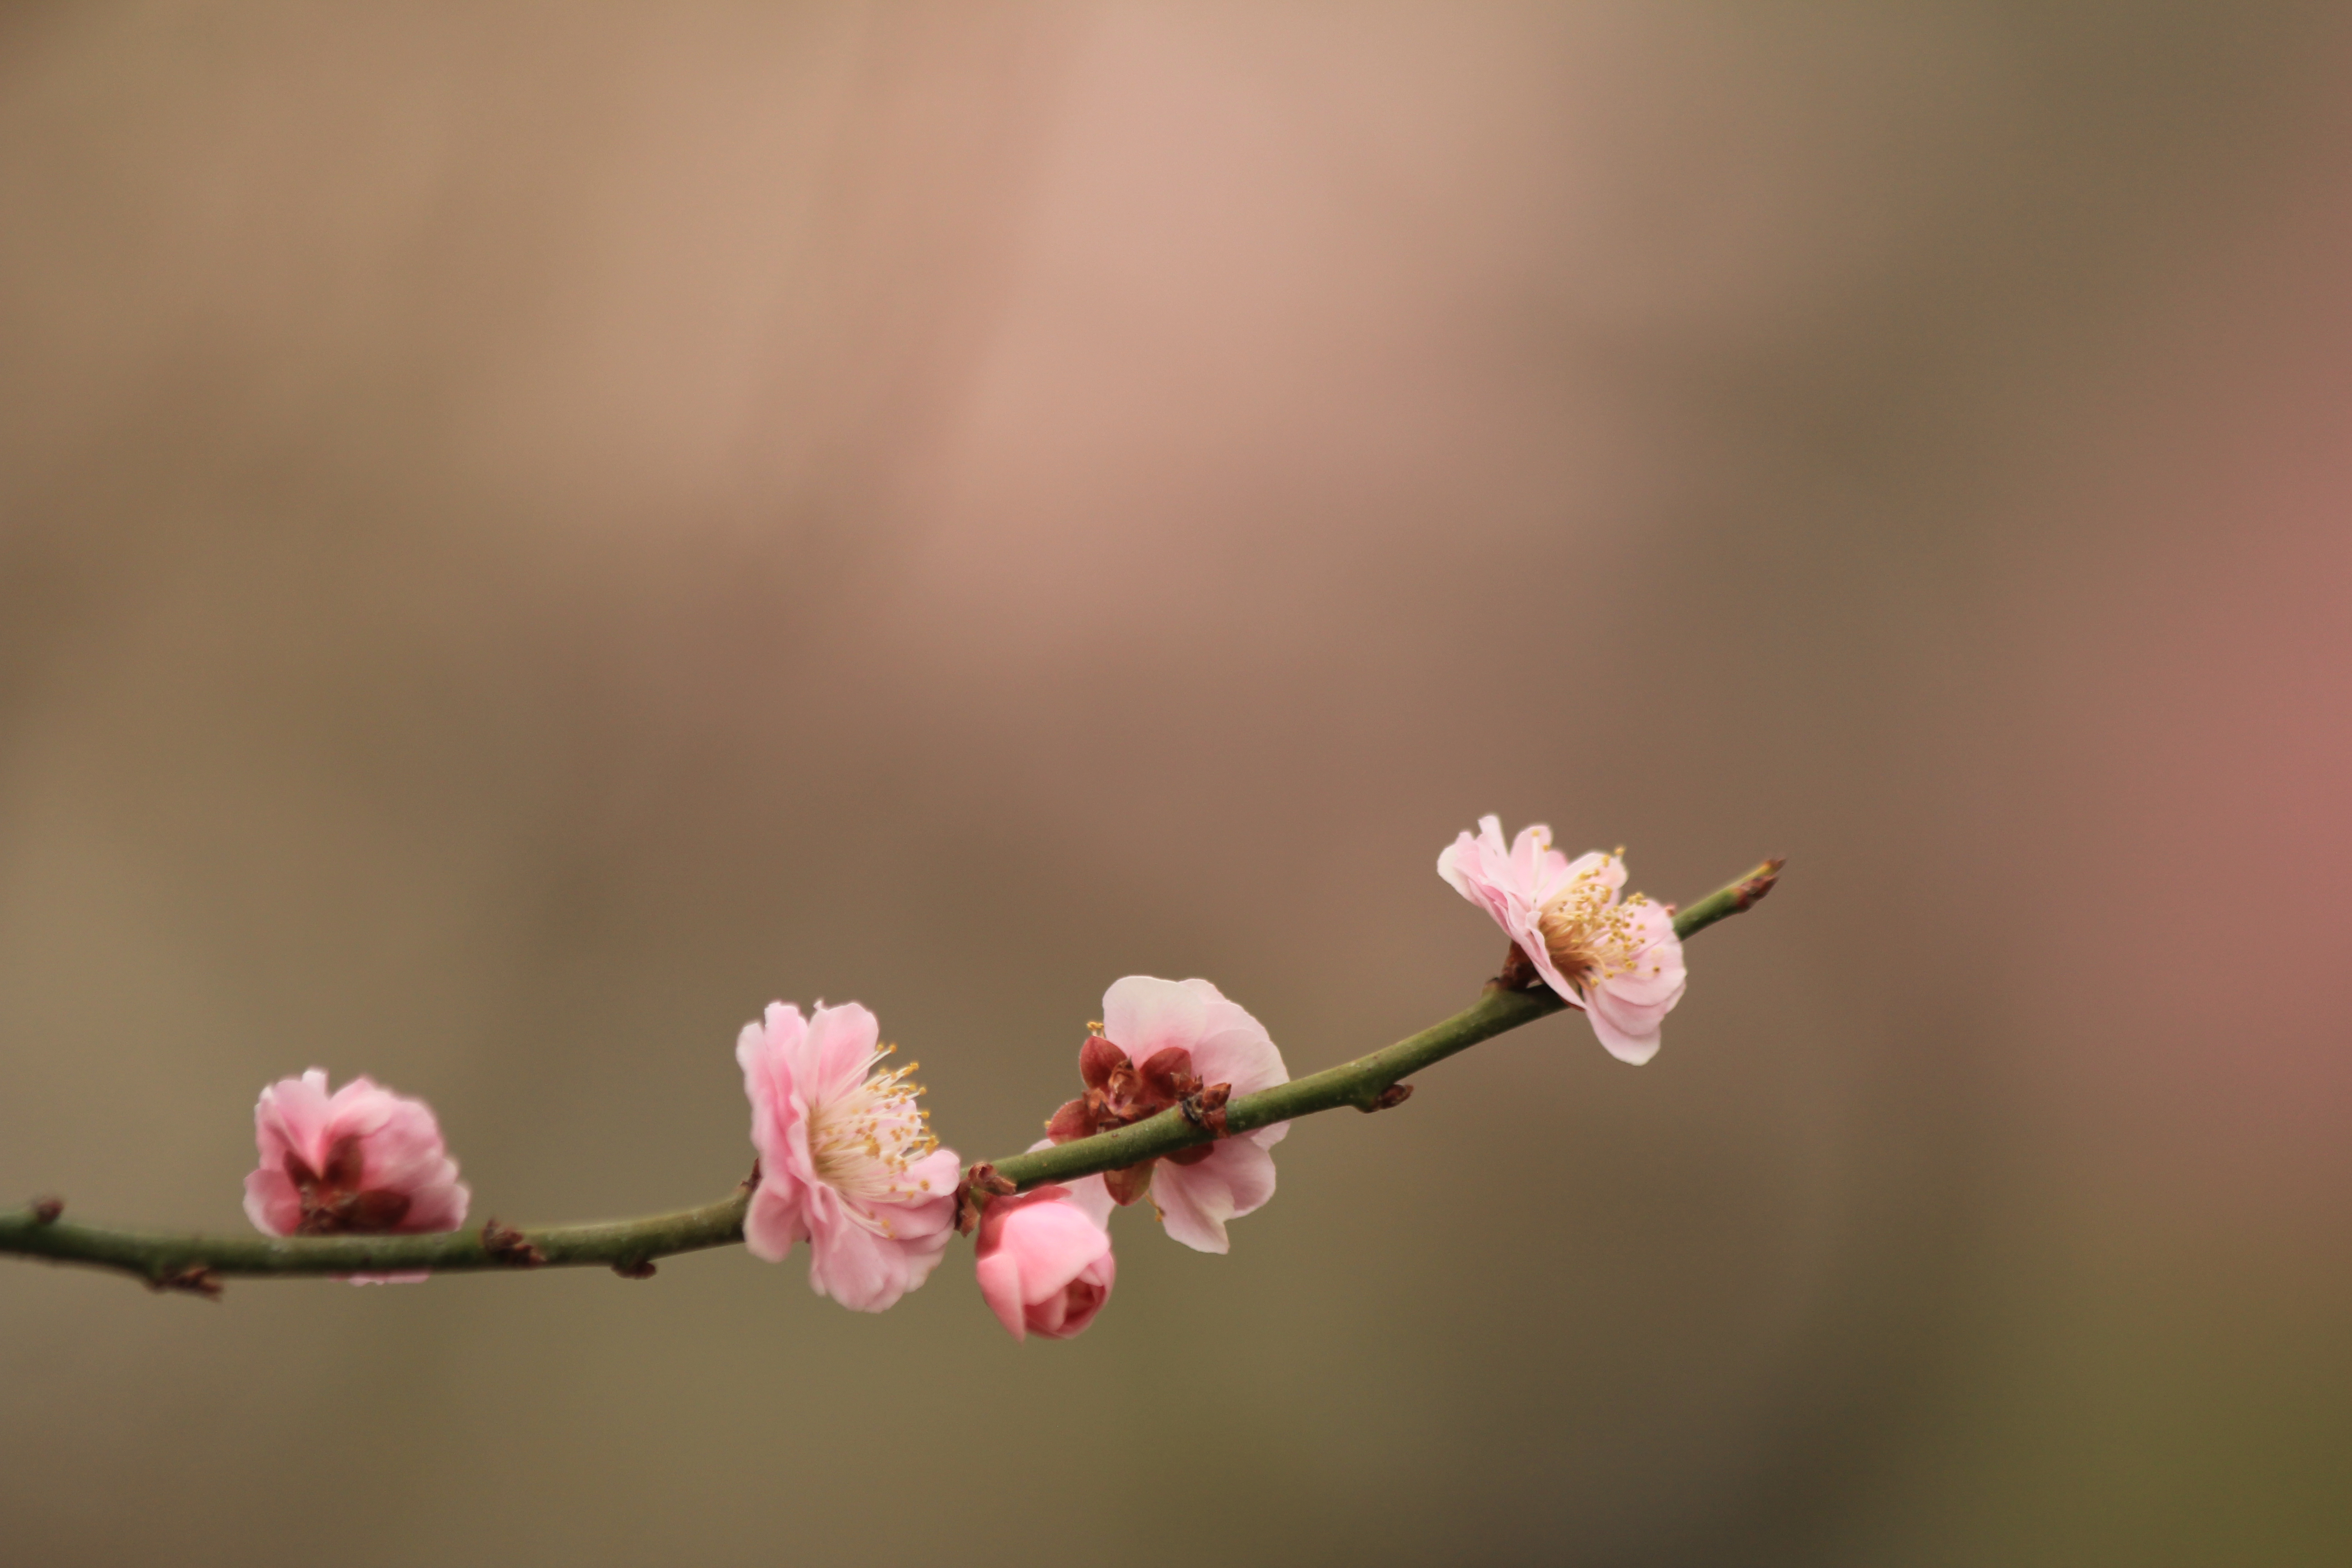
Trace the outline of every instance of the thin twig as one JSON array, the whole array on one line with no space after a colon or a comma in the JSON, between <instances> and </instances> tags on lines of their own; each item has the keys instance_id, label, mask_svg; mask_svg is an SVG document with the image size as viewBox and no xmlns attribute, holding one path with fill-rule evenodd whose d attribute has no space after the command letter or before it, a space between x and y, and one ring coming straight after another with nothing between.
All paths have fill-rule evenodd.
<instances>
[{"instance_id":1,"label":"thin twig","mask_svg":"<svg viewBox=\"0 0 2352 1568\"><path fill-rule=\"evenodd\" d=\"M728 1198L699 1208L630 1220L519 1229L490 1220L479 1227L438 1234L282 1237L262 1235L222 1237L124 1230L65 1220L53 1198L0 1216L0 1254L121 1270L159 1289L213 1291L218 1277L331 1276L599 1266L641 1279L656 1258L739 1243L751 1187L748 1183ZM1342 1107L1373 1110L1396 1103L1395 1087L1410 1075L1498 1034L1561 1010L1567 1004L1549 990L1489 987L1474 1005L1436 1026L1360 1058L1228 1102L1223 1118L1230 1134ZM1212 1140L1212 1130L1171 1109L1144 1121L994 1163L995 1173L1021 1189L1119 1168ZM1770 890L1782 862L1774 860L1675 915L1675 933L1685 938L1752 905Z\"/></svg>"}]
</instances>

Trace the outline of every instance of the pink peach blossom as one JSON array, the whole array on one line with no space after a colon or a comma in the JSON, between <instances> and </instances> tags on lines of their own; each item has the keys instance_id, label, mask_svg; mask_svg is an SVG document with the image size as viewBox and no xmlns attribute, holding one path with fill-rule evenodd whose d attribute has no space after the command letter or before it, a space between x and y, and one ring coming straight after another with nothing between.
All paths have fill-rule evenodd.
<instances>
[{"instance_id":1,"label":"pink peach blossom","mask_svg":"<svg viewBox=\"0 0 2352 1568\"><path fill-rule=\"evenodd\" d=\"M983 1299L1016 1341L1032 1331L1055 1340L1073 1337L1087 1328L1108 1300L1117 1272L1107 1226L1112 1201L1099 1176L1066 1186L1049 1185L990 1202L976 1235L976 1273Z\"/></svg>"},{"instance_id":2,"label":"pink peach blossom","mask_svg":"<svg viewBox=\"0 0 2352 1568\"><path fill-rule=\"evenodd\" d=\"M881 1311L924 1282L951 1236L961 1163L930 1134L909 1076L917 1064L877 1073L871 1070L896 1047L879 1046L875 1015L860 1005L816 1005L805 1022L796 1005L774 1003L740 1035L737 1053L752 1108L752 1139L760 1156L760 1178L745 1222L746 1247L756 1257L778 1262L803 1238L812 1242L811 1288L856 1310Z\"/></svg>"},{"instance_id":3,"label":"pink peach blossom","mask_svg":"<svg viewBox=\"0 0 2352 1568\"><path fill-rule=\"evenodd\" d=\"M1486 816L1475 837L1465 831L1438 857L1438 873L1466 899L1489 911L1544 984L1571 1005L1585 1010L1601 1044L1617 1058L1637 1066L1656 1054L1664 1018L1684 993L1687 976L1671 915L1640 893L1618 900L1626 877L1621 852L1591 852L1571 862L1551 847L1550 830L1540 824L1523 828L1507 848L1497 816Z\"/></svg>"},{"instance_id":4,"label":"pink peach blossom","mask_svg":"<svg viewBox=\"0 0 2352 1568\"><path fill-rule=\"evenodd\" d=\"M1139 1068L1146 1084L1188 1074L1202 1086L1229 1084L1235 1100L1288 1080L1281 1054L1260 1022L1204 979L1176 982L1135 974L1114 983L1103 999L1102 1036ZM1147 1173L1153 1204L1169 1236L1198 1250L1223 1254L1230 1248L1225 1222L1259 1209L1276 1191L1276 1170L1270 1149L1288 1132L1284 1121L1196 1147L1158 1162Z\"/></svg>"},{"instance_id":5,"label":"pink peach blossom","mask_svg":"<svg viewBox=\"0 0 2352 1568\"><path fill-rule=\"evenodd\" d=\"M329 1095L327 1073L313 1069L265 1088L256 1107L256 1132L260 1164L245 1179L245 1210L257 1228L279 1236L443 1232L462 1225L471 1197L445 1146L434 1112L422 1101L391 1093L362 1075ZM352 1277L353 1283L415 1282L429 1276L423 1272Z\"/></svg>"}]
</instances>

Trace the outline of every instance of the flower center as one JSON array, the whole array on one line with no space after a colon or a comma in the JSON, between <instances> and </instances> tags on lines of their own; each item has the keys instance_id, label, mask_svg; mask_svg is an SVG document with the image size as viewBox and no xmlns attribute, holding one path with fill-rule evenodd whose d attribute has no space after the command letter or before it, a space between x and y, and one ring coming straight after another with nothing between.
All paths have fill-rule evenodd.
<instances>
[{"instance_id":1,"label":"flower center","mask_svg":"<svg viewBox=\"0 0 2352 1568\"><path fill-rule=\"evenodd\" d=\"M1639 892L1621 902L1601 875L1617 858L1612 856L1601 865L1579 873L1567 889L1542 908L1538 924L1556 969L1580 991L1591 984L1634 970L1643 946L1635 911L1649 901Z\"/></svg>"},{"instance_id":2,"label":"flower center","mask_svg":"<svg viewBox=\"0 0 2352 1568\"><path fill-rule=\"evenodd\" d=\"M411 1196L395 1191L362 1188L364 1159L358 1138L347 1135L336 1140L330 1149L323 1172L315 1172L298 1155L290 1152L284 1157L283 1169L297 1189L301 1207L296 1234L306 1236L386 1232L397 1226L412 1205Z\"/></svg>"},{"instance_id":3,"label":"flower center","mask_svg":"<svg viewBox=\"0 0 2352 1568\"><path fill-rule=\"evenodd\" d=\"M929 1191L929 1181L908 1182L908 1168L940 1147L928 1124L928 1112L915 1103L923 1089L908 1080L920 1064L910 1062L907 1066L870 1075L836 1100L812 1108L809 1121L809 1147L815 1175L861 1208L866 1205L901 1201ZM896 1048L887 1045L868 1058L868 1070ZM875 1219L884 1235L890 1234L887 1221Z\"/></svg>"}]
</instances>

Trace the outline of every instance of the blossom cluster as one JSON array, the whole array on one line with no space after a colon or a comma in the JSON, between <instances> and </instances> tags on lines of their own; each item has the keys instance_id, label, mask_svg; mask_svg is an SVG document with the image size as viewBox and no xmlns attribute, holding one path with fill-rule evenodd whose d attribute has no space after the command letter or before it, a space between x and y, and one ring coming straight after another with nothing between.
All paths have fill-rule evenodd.
<instances>
[{"instance_id":1,"label":"blossom cluster","mask_svg":"<svg viewBox=\"0 0 2352 1568\"><path fill-rule=\"evenodd\" d=\"M927 1279L959 1231L973 1233L977 1284L985 1304L1013 1338L1076 1336L1103 1310L1117 1278L1109 1228L1114 1210L1146 1202L1170 1238L1202 1253L1228 1251L1228 1224L1265 1205L1276 1190L1274 1154L1288 1123L1230 1130L1228 1106L1289 1081L1284 1058L1261 1021L1206 980L1130 975L1111 984L1077 1054L1081 1092L1055 1110L1034 1151L1096 1137L1176 1110L1207 1132L1207 1142L1075 1180L1016 1192L986 1166L966 1167L932 1132L911 1062L893 1067L875 1014L860 1004L770 1004L736 1040L757 1157L742 1237L755 1258L780 1262L806 1242L812 1289L855 1310L883 1311ZM1497 985L1549 989L1586 1016L1602 1047L1636 1065L1656 1053L1663 1019L1683 993L1685 973L1671 911L1624 888L1622 850L1566 858L1538 825L1507 841L1490 816L1439 855L1439 875L1502 926L1511 943ZM359 1077L331 1093L325 1072L315 1069L265 1088L255 1111L259 1165L246 1180L246 1211L257 1228L279 1236L441 1232L463 1226L470 1200L431 1109ZM355 1276L358 1284L420 1279L424 1274Z\"/></svg>"}]
</instances>

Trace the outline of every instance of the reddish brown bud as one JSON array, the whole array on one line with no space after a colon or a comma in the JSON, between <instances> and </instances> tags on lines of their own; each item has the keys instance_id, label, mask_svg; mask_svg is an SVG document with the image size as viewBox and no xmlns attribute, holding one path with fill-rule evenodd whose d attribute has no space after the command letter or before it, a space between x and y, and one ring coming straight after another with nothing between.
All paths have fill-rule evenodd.
<instances>
[{"instance_id":1,"label":"reddish brown bud","mask_svg":"<svg viewBox=\"0 0 2352 1568\"><path fill-rule=\"evenodd\" d=\"M1089 1089L1103 1089L1108 1087L1115 1069L1129 1065L1129 1058L1122 1049L1099 1034L1090 1034L1082 1047L1079 1060L1081 1078Z\"/></svg>"},{"instance_id":2,"label":"reddish brown bud","mask_svg":"<svg viewBox=\"0 0 2352 1568\"><path fill-rule=\"evenodd\" d=\"M1359 1105L1358 1109L1366 1113L1392 1109L1402 1103L1412 1096L1415 1086L1409 1083L1397 1083L1387 1086L1371 1104Z\"/></svg>"},{"instance_id":3,"label":"reddish brown bud","mask_svg":"<svg viewBox=\"0 0 2352 1568\"><path fill-rule=\"evenodd\" d=\"M954 1194L956 1208L956 1228L959 1234L969 1235L977 1225L991 1198L1010 1195L1016 1191L1015 1184L1001 1175L990 1162L979 1162L971 1166L959 1184Z\"/></svg>"},{"instance_id":4,"label":"reddish brown bud","mask_svg":"<svg viewBox=\"0 0 2352 1568\"><path fill-rule=\"evenodd\" d=\"M1765 861L1752 873L1738 885L1735 904L1738 910L1746 910L1771 891L1786 861L1785 858L1775 858Z\"/></svg>"},{"instance_id":5,"label":"reddish brown bud","mask_svg":"<svg viewBox=\"0 0 2352 1568\"><path fill-rule=\"evenodd\" d=\"M491 1218L485 1223L480 1233L480 1239L485 1249L495 1261L508 1266L520 1268L537 1268L547 1262L545 1257L522 1232Z\"/></svg>"},{"instance_id":6,"label":"reddish brown bud","mask_svg":"<svg viewBox=\"0 0 2352 1568\"><path fill-rule=\"evenodd\" d=\"M219 1300L224 1289L217 1276L204 1263L191 1263L168 1274L151 1279L147 1282L151 1290L160 1293L172 1292L193 1294L210 1300Z\"/></svg>"},{"instance_id":7,"label":"reddish brown bud","mask_svg":"<svg viewBox=\"0 0 2352 1568\"><path fill-rule=\"evenodd\" d=\"M43 1226L53 1224L63 1215L65 1205L61 1198L52 1195L46 1195L36 1200L30 1206L31 1215L36 1224Z\"/></svg>"},{"instance_id":8,"label":"reddish brown bud","mask_svg":"<svg viewBox=\"0 0 2352 1568\"><path fill-rule=\"evenodd\" d=\"M655 1263L651 1259L638 1258L615 1261L613 1265L613 1271L621 1278L631 1279L644 1279L655 1277L657 1270Z\"/></svg>"},{"instance_id":9,"label":"reddish brown bud","mask_svg":"<svg viewBox=\"0 0 2352 1568\"><path fill-rule=\"evenodd\" d=\"M1513 991L1532 989L1543 984L1540 973L1525 952L1515 942L1510 947L1502 969L1490 983L1503 989Z\"/></svg>"},{"instance_id":10,"label":"reddish brown bud","mask_svg":"<svg viewBox=\"0 0 2352 1568\"><path fill-rule=\"evenodd\" d=\"M1210 1086L1188 1096L1179 1103L1180 1111L1187 1121L1220 1138L1225 1137L1227 1131L1225 1109L1231 1097L1231 1084L1218 1084Z\"/></svg>"}]
</instances>

